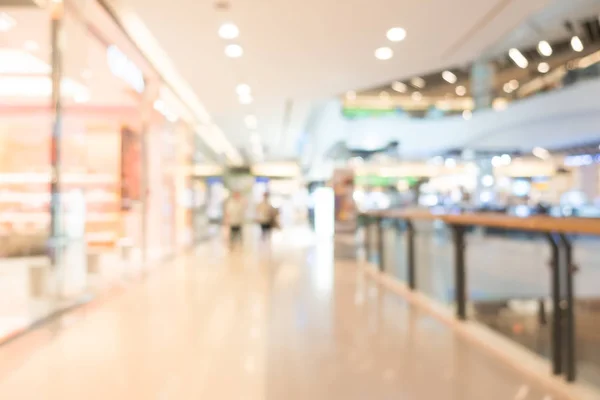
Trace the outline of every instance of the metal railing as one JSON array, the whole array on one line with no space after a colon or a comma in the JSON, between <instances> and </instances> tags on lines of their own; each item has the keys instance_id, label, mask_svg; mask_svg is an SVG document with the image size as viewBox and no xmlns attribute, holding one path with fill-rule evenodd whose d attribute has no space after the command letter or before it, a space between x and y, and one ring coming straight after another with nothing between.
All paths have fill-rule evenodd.
<instances>
[{"instance_id":1,"label":"metal railing","mask_svg":"<svg viewBox=\"0 0 600 400\"><path fill-rule=\"evenodd\" d=\"M523 218L492 214L433 214L427 211L417 210L388 210L369 212L361 215L365 230L365 246L367 259L376 263L381 273L390 273L386 268L387 252L394 251L405 260L393 259L395 263L404 262L406 266L404 279L411 290L420 290L424 282L419 282L418 276L419 269L427 266L418 264L416 244L419 231L415 226L420 221L442 221L451 233L453 281L452 300L454 304L456 316L459 320L465 320L469 317L468 304L467 278L469 269L466 256L467 246L466 234L476 228L489 228L536 233L548 243L550 252L550 275L549 296L551 300L551 308L550 347L552 370L555 375L564 375L567 381L572 382L577 378L575 309L574 304L574 275L577 269L573 261L572 235L600 235L600 219L557 218L542 216ZM394 226L404 235L403 246L385 246L385 231L384 224L388 221L392 221ZM546 320L544 302L540 300L541 320Z\"/></svg>"}]
</instances>

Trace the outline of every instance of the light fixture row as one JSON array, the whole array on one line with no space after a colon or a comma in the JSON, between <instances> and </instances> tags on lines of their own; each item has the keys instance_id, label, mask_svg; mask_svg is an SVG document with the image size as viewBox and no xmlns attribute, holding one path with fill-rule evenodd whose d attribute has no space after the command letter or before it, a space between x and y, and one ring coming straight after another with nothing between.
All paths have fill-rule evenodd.
<instances>
[{"instance_id":1,"label":"light fixture row","mask_svg":"<svg viewBox=\"0 0 600 400\"><path fill-rule=\"evenodd\" d=\"M529 62L519 49L515 48L511 48L508 53L509 56L514 63L519 67L524 69L529 66ZM553 53L553 49L550 43L545 40L541 40L536 47L539 54L545 57L550 57ZM584 45L581 39L576 34L571 37L570 43L572 50L576 52L582 52L584 49ZM548 63L542 62L538 64L538 71L542 73L547 73L549 70Z\"/></svg>"},{"instance_id":2,"label":"light fixture row","mask_svg":"<svg viewBox=\"0 0 600 400\"><path fill-rule=\"evenodd\" d=\"M260 137L256 131L258 127L258 120L256 116L251 114L245 115L244 122L246 128L254 132L250 137L255 153L262 154L262 147L260 143ZM233 40L238 38L240 34L239 28L234 23L228 22L221 25L218 31L219 36L225 40ZM252 88L246 83L241 83L236 86L235 91L241 104L246 105L253 103ZM236 43L228 43L225 48L225 55L230 58L236 59L242 57L244 53L242 46Z\"/></svg>"},{"instance_id":3,"label":"light fixture row","mask_svg":"<svg viewBox=\"0 0 600 400\"><path fill-rule=\"evenodd\" d=\"M405 29L400 27L393 27L388 30L386 34L387 39L391 42L396 43L403 41L406 37L407 33ZM376 49L374 54L377 59L384 61L391 59L394 55L394 51L388 46L384 46Z\"/></svg>"}]
</instances>

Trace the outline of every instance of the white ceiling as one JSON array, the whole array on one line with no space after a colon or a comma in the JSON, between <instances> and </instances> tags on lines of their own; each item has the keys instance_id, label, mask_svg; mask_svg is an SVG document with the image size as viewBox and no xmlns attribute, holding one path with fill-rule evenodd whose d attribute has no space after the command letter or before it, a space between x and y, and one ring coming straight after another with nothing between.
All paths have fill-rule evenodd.
<instances>
[{"instance_id":1,"label":"white ceiling","mask_svg":"<svg viewBox=\"0 0 600 400\"><path fill-rule=\"evenodd\" d=\"M247 146L250 134L243 124L245 114L254 114L258 117L259 133L270 149L271 157L293 155L295 139L290 138L301 131L312 102L341 94L348 90L367 88L393 80L468 62L520 24L532 13L547 4L551 0L347 0L343 2L328 0L231 0L231 9L225 12L214 10L213 0L114 0L115 11L129 8L139 16L216 122L235 146ZM244 47L245 55L239 60L228 59L223 52L226 42L217 36L219 24L229 21L236 23L242 32L237 42ZM391 44L384 38L388 28L400 26L407 30L408 36L404 42L391 45L396 55L391 61L377 61L372 54L377 47ZM243 106L238 103L234 87L241 82L251 85L255 101L252 105ZM292 118L285 119L286 102Z\"/></svg>"}]
</instances>

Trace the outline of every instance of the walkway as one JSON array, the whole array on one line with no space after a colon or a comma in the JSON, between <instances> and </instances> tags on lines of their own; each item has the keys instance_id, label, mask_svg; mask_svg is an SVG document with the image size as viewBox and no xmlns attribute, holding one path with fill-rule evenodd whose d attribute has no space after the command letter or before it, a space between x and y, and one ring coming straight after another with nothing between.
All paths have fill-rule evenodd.
<instances>
[{"instance_id":1,"label":"walkway","mask_svg":"<svg viewBox=\"0 0 600 400\"><path fill-rule=\"evenodd\" d=\"M75 313L64 320L61 327L50 326L0 349L0 398L26 400L91 400L200 399L239 400L374 399L537 400L560 399L521 377L505 365L459 338L445 325L409 305L398 296L376 285L350 260L333 262L333 245L325 240L316 241L304 229L279 233L274 240L275 251L257 250L258 243L246 243L246 248L229 253L220 243L211 243L157 270L144 282L135 284L126 291L83 312Z\"/></svg>"}]
</instances>

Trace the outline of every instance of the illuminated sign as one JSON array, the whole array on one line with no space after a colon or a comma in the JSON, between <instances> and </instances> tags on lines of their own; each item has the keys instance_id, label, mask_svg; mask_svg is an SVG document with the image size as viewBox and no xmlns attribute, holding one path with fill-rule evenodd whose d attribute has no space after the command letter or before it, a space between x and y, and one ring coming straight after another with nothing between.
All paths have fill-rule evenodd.
<instances>
[{"instance_id":1,"label":"illuminated sign","mask_svg":"<svg viewBox=\"0 0 600 400\"><path fill-rule=\"evenodd\" d=\"M107 61L110 71L116 76L132 87L136 92L141 93L145 90L145 83L142 71L130 60L121 51L118 47L112 45L107 48Z\"/></svg>"},{"instance_id":2,"label":"illuminated sign","mask_svg":"<svg viewBox=\"0 0 600 400\"><path fill-rule=\"evenodd\" d=\"M577 155L569 156L565 157L564 162L565 165L571 167L577 167L594 164L595 163L600 163L600 154L586 154L582 155Z\"/></svg>"}]
</instances>

